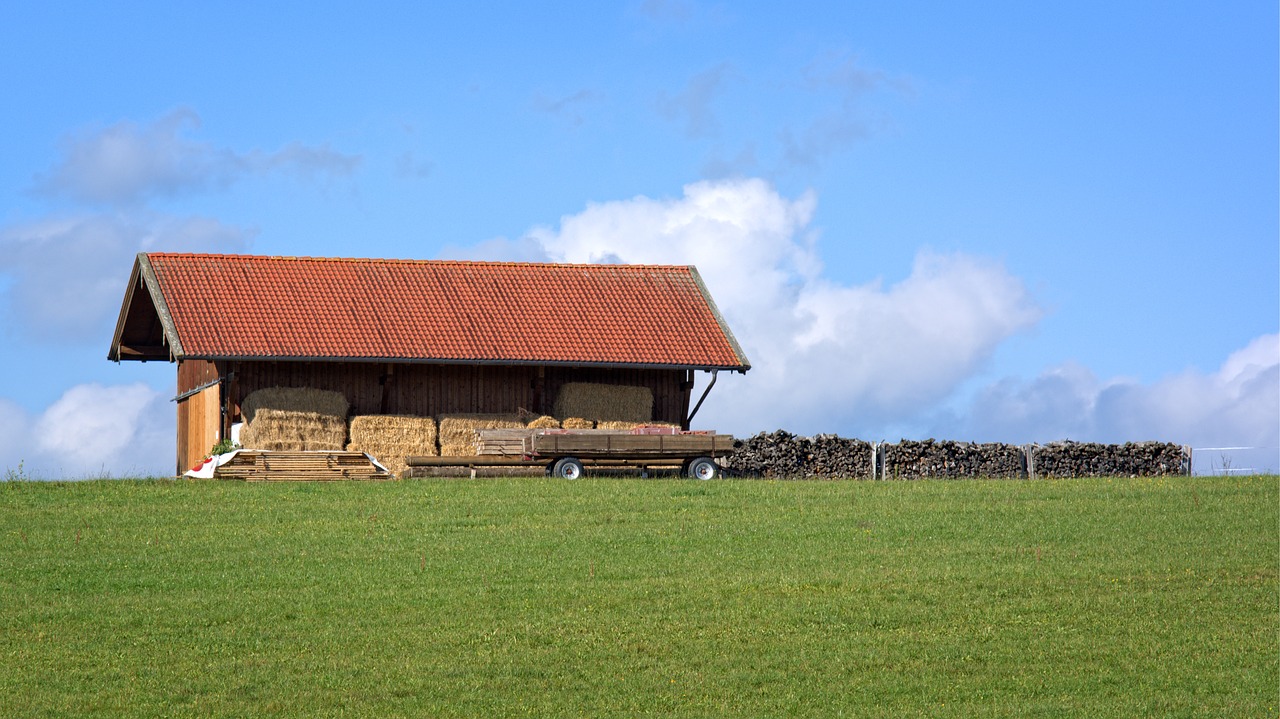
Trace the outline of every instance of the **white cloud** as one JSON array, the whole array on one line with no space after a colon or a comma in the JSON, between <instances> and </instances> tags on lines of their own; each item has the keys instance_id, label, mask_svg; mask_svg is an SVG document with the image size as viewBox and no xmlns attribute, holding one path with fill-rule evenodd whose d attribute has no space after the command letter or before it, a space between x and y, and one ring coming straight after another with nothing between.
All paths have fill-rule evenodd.
<instances>
[{"instance_id":1,"label":"white cloud","mask_svg":"<svg viewBox=\"0 0 1280 719\"><path fill-rule=\"evenodd\" d=\"M3 293L3 310L7 326L37 339L70 342L102 342L102 333L111 331L134 256L138 251L241 251L247 246L253 231L227 226L213 219L197 217L179 218L136 213L129 215L100 215L43 220L0 230L0 275L12 280Z\"/></svg>"},{"instance_id":2,"label":"white cloud","mask_svg":"<svg viewBox=\"0 0 1280 719\"><path fill-rule=\"evenodd\" d=\"M150 198L225 188L245 175L273 172L287 172L309 177L320 175L342 176L352 174L362 158L337 152L326 146L313 147L294 142L275 152L252 151L243 153L186 138L185 131L199 127L199 117L193 110L176 110L145 127L127 120L106 128L64 140L63 157L47 174L38 177L36 189L44 193L89 203L134 204Z\"/></svg>"},{"instance_id":3,"label":"white cloud","mask_svg":"<svg viewBox=\"0 0 1280 719\"><path fill-rule=\"evenodd\" d=\"M1171 441L1196 446L1247 446L1275 448L1280 439L1280 334L1262 336L1228 357L1217 371L1208 374L1191 369L1149 384L1123 379L1100 381L1088 369L1070 364L1046 371L1030 383L1008 378L981 391L967 412L966 427L974 438L1018 442L1044 442L1062 439L1111 442L1151 440Z\"/></svg>"},{"instance_id":4,"label":"white cloud","mask_svg":"<svg viewBox=\"0 0 1280 719\"><path fill-rule=\"evenodd\" d=\"M917 415L947 395L982 364L1005 338L1036 323L1041 312L1020 282L994 262L963 255L920 254L909 278L885 290L878 282L848 286L824 277L816 233L809 227L817 201L811 193L792 200L781 196L766 182L754 179L691 184L679 199L637 198L591 205L581 213L562 218L558 229L536 228L516 244L499 239L481 246L481 254L495 260L495 250L509 249L532 255L536 246L555 261L695 264L754 367L745 377L723 378L698 419L699 424L739 432L753 432L782 426L800 432L852 432Z\"/></svg>"},{"instance_id":5,"label":"white cloud","mask_svg":"<svg viewBox=\"0 0 1280 719\"><path fill-rule=\"evenodd\" d=\"M141 383L105 387L96 383L73 386L36 418L31 418L15 404L0 398L0 409L8 419L0 427L0 465L6 474L18 472L35 479L72 479L106 476L171 476L173 469L176 415L173 405L164 395Z\"/></svg>"}]
</instances>

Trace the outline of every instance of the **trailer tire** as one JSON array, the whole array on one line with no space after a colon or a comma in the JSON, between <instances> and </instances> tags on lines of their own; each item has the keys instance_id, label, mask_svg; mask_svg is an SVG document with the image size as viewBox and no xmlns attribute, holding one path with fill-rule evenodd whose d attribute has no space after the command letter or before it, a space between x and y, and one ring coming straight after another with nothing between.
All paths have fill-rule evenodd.
<instances>
[{"instance_id":1,"label":"trailer tire","mask_svg":"<svg viewBox=\"0 0 1280 719\"><path fill-rule=\"evenodd\" d=\"M689 461L687 468L687 476L694 479L705 480L709 480L715 478L719 475L719 468L711 458L705 457L700 457Z\"/></svg>"},{"instance_id":2,"label":"trailer tire","mask_svg":"<svg viewBox=\"0 0 1280 719\"><path fill-rule=\"evenodd\" d=\"M556 461L553 466L552 471L552 475L558 478L573 480L580 478L583 473L583 467L580 461L572 457L566 457Z\"/></svg>"}]
</instances>

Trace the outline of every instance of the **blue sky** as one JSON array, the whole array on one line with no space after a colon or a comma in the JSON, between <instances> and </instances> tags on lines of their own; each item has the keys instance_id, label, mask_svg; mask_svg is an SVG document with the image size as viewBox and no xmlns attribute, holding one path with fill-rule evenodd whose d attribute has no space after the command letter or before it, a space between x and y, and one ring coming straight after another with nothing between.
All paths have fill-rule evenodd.
<instances>
[{"instance_id":1,"label":"blue sky","mask_svg":"<svg viewBox=\"0 0 1280 719\"><path fill-rule=\"evenodd\" d=\"M1266 446L1231 461L1280 470L1280 202L1277 8L1274 3L828 3L719 3L651 0L538 7L519 3L220 6L180 3L0 7L0 105L7 130L0 144L0 466L53 476L168 470L173 452L173 367L107 363L105 355L133 255L140 250L195 250L257 254L695 263L756 365L748 376L722 379L699 418L706 425L742 434L778 428L880 439L929 436L976 441L1165 440L1201 447Z\"/></svg>"}]
</instances>

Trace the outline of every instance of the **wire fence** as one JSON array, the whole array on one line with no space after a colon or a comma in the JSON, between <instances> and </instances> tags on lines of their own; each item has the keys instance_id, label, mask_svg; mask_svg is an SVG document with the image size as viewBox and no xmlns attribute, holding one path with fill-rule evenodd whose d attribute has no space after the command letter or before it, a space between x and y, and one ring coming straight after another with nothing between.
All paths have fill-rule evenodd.
<instances>
[{"instance_id":1,"label":"wire fence","mask_svg":"<svg viewBox=\"0 0 1280 719\"><path fill-rule=\"evenodd\" d=\"M1280 467L1280 447L1272 446L1226 446L1222 447L1192 447L1192 474L1226 476L1232 475L1275 474Z\"/></svg>"}]
</instances>

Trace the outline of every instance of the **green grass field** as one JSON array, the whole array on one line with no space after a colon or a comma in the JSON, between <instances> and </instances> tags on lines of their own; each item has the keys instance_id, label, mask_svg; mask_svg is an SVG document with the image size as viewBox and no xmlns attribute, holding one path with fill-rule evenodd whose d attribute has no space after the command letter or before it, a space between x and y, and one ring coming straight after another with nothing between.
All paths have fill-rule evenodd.
<instances>
[{"instance_id":1,"label":"green grass field","mask_svg":"<svg viewBox=\"0 0 1280 719\"><path fill-rule=\"evenodd\" d=\"M1134 716L1275 717L1280 709L1280 477L1034 481L802 482L608 479L412 480L397 483L277 485L176 481L0 482L0 716L792 716L929 717Z\"/></svg>"}]
</instances>

